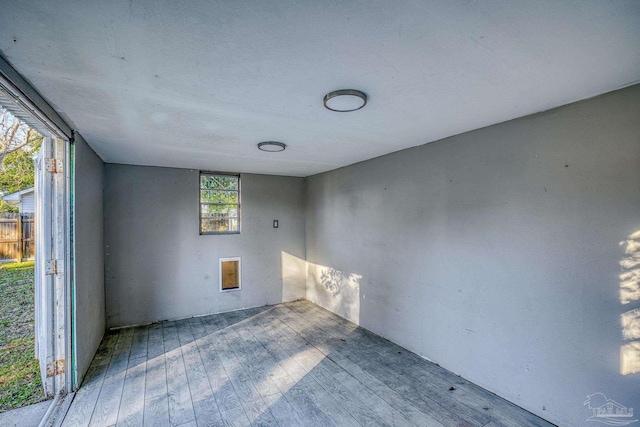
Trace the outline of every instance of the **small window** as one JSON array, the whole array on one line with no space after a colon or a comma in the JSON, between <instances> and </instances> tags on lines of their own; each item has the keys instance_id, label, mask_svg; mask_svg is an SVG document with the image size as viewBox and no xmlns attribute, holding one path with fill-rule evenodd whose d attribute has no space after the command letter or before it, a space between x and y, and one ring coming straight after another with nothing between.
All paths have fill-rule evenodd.
<instances>
[{"instance_id":1,"label":"small window","mask_svg":"<svg viewBox=\"0 0 640 427\"><path fill-rule=\"evenodd\" d=\"M235 290L239 290L241 287L241 261L240 257L233 257L229 258L220 258L220 292Z\"/></svg>"},{"instance_id":2,"label":"small window","mask_svg":"<svg viewBox=\"0 0 640 427\"><path fill-rule=\"evenodd\" d=\"M234 175L205 173L200 172L200 234L240 234L240 175Z\"/></svg>"}]
</instances>

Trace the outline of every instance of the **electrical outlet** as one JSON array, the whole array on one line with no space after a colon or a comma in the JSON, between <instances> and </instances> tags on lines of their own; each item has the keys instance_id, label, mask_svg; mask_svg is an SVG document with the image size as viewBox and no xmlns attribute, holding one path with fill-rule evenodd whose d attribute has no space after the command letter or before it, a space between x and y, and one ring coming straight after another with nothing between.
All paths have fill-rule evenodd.
<instances>
[{"instance_id":1,"label":"electrical outlet","mask_svg":"<svg viewBox=\"0 0 640 427\"><path fill-rule=\"evenodd\" d=\"M277 220L273 220L273 228L279 228L279 221Z\"/></svg>"}]
</instances>

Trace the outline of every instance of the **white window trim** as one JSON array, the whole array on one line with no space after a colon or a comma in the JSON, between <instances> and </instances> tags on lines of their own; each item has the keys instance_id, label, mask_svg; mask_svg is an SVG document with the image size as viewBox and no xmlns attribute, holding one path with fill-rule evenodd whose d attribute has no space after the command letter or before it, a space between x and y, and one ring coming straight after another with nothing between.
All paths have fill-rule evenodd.
<instances>
[{"instance_id":1,"label":"white window trim","mask_svg":"<svg viewBox=\"0 0 640 427\"><path fill-rule=\"evenodd\" d=\"M198 186L199 196L198 194L199 202L198 206L199 216L199 220L198 227L200 235L240 235L242 226L241 223L241 173L206 171L201 170L199 174ZM236 177L238 180L238 187L237 191L238 195L238 205L237 203L238 215L237 219L238 225L238 231L214 232L202 232L202 206L200 182L200 178L202 175L221 176L227 176Z\"/></svg>"}]
</instances>

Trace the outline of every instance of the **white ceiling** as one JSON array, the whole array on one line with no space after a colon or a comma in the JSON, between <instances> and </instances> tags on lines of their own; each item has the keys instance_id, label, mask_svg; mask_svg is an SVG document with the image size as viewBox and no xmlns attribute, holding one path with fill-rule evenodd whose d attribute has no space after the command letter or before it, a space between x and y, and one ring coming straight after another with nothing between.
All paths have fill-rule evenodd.
<instances>
[{"instance_id":1,"label":"white ceiling","mask_svg":"<svg viewBox=\"0 0 640 427\"><path fill-rule=\"evenodd\" d=\"M334 0L192 1L43 1L0 1L0 51L85 138L106 162L302 176L314 174L607 92L640 80L640 0L513 1L407 1L393 0L359 1ZM322 100L326 92L344 88L360 89L370 96L366 108L352 113L338 113L323 109ZM258 141L277 140L289 145L283 153L264 153L255 148Z\"/></svg>"}]
</instances>

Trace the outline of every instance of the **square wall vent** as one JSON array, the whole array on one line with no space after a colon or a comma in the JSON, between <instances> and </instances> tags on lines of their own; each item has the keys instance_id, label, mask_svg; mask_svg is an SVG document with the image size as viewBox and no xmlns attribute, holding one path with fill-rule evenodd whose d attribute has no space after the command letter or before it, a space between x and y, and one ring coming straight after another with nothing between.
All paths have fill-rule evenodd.
<instances>
[{"instance_id":1,"label":"square wall vent","mask_svg":"<svg viewBox=\"0 0 640 427\"><path fill-rule=\"evenodd\" d=\"M241 289L241 257L229 257L227 258L220 258L219 262L220 262L219 270L220 274L220 292L232 291Z\"/></svg>"}]
</instances>

